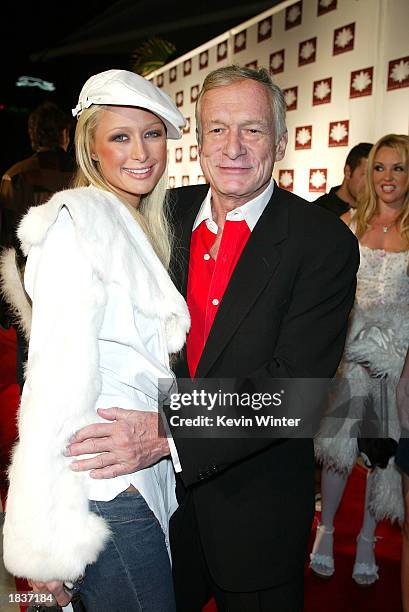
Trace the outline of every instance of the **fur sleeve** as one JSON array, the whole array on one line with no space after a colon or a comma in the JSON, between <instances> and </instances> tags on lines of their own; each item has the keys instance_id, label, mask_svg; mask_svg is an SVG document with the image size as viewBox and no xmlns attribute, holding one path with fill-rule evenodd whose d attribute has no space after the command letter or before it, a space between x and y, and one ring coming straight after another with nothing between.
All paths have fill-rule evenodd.
<instances>
[{"instance_id":1,"label":"fur sleeve","mask_svg":"<svg viewBox=\"0 0 409 612\"><path fill-rule=\"evenodd\" d=\"M29 339L31 326L31 304L29 298L24 289L19 268L17 262L16 251L12 248L2 250L0 257L0 291L2 295L11 309L13 317L13 323L17 324L27 340Z\"/></svg>"},{"instance_id":2,"label":"fur sleeve","mask_svg":"<svg viewBox=\"0 0 409 612\"><path fill-rule=\"evenodd\" d=\"M394 378L398 378L402 369L409 341L409 307L405 304L389 304L387 305L377 305L362 309L355 307L352 318L345 349L345 358L349 361L364 365L367 369L371 376L378 377L388 376Z\"/></svg>"},{"instance_id":3,"label":"fur sleeve","mask_svg":"<svg viewBox=\"0 0 409 612\"><path fill-rule=\"evenodd\" d=\"M105 291L78 245L73 224L66 209L62 209L57 220L48 232L43 243L35 246L29 254L34 260L35 265L31 265L33 312L26 381L21 401L19 419L19 441L15 448L9 473L10 481L4 529L4 562L10 573L40 581L60 580L72 581L84 572L86 565L95 561L104 544L109 532L104 521L88 510L88 473L76 474L69 469L70 459L65 458L62 453L69 439L76 430L95 420L95 403L99 394L100 384L98 365L98 333L102 323Z\"/></svg>"}]
</instances>

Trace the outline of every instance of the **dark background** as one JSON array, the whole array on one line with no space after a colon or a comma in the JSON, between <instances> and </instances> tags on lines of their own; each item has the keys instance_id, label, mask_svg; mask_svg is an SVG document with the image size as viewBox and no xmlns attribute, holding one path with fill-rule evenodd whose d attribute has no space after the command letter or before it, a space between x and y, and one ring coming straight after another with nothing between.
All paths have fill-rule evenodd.
<instances>
[{"instance_id":1,"label":"dark background","mask_svg":"<svg viewBox=\"0 0 409 612\"><path fill-rule=\"evenodd\" d=\"M0 176L15 162L32 154L27 132L28 113L44 100L54 100L69 112L75 105L82 85L88 77L100 71L112 68L132 69L134 50L144 41L154 36L160 36L176 45L176 50L168 61L173 60L214 37L273 6L281 1L208 0L204 2L177 0L166 2L155 0L71 0L67 2L56 1L52 4L37 1L25 6L9 0L7 9L2 9L2 36L0 40L1 63L0 109ZM21 75L36 77L53 83L56 89L53 93L36 87L17 87L16 82ZM12 41L6 42L6 34Z\"/></svg>"}]
</instances>

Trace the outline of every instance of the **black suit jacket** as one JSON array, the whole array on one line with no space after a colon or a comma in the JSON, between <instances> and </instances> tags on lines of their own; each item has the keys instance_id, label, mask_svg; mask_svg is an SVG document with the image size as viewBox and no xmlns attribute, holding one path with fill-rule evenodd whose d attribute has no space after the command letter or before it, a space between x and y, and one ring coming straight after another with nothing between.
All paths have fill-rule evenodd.
<instances>
[{"instance_id":1,"label":"black suit jacket","mask_svg":"<svg viewBox=\"0 0 409 612\"><path fill-rule=\"evenodd\" d=\"M350 208L349 204L340 198L336 193L340 189L341 185L331 188L329 192L321 196L314 201L314 205L315 204L322 207L330 212L340 216L347 212Z\"/></svg>"},{"instance_id":2,"label":"black suit jacket","mask_svg":"<svg viewBox=\"0 0 409 612\"><path fill-rule=\"evenodd\" d=\"M334 375L343 351L349 313L354 300L359 253L356 238L343 222L335 216L275 186L271 199L251 234L234 271L221 302L196 372L196 377L287 378L329 378ZM286 580L303 564L314 511L314 463L312 439L288 439L282 440L246 438L242 439L175 439L182 469L178 484L179 507L173 521L176 530L183 527L183 514L186 507L194 508L201 542L209 569L216 583L223 589L235 591L260 590ZM175 282L185 296L187 286L190 242L193 223L209 187L204 185L176 189L171 194L176 243L172 267ZM189 377L185 354L175 369L179 377Z\"/></svg>"}]
</instances>

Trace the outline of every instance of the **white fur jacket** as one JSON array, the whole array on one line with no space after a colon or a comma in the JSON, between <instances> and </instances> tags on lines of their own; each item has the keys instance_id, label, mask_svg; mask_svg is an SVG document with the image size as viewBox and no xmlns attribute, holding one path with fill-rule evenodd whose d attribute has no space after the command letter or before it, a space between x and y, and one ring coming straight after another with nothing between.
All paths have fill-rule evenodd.
<instances>
[{"instance_id":1,"label":"white fur jacket","mask_svg":"<svg viewBox=\"0 0 409 612\"><path fill-rule=\"evenodd\" d=\"M157 318L163 322L169 354L182 349L190 322L186 303L174 286L143 231L137 226L138 239L130 233L125 219L117 210L123 206L113 194L91 187L63 191L55 195L44 205L31 208L20 224L18 233L25 255L33 247L42 245L50 228L55 222L62 207L67 209L72 219L80 258L67 273L75 280L78 276L78 286L67 279L66 290L56 292L36 277L36 291L42 300L44 326L42 330L41 350L30 351L26 372L26 380L19 412L19 440L13 452L4 531L4 559L7 569L15 575L42 581L57 579L71 582L84 572L86 565L95 562L109 534L108 527L102 519L89 511L86 481L87 473L75 474L69 467L70 460L61 454L72 434L86 424L95 422L95 404L100 391L101 381L98 366L98 334L103 321L107 286L118 283L129 295L137 309L146 317ZM12 303L20 300L16 293L22 292L17 272L4 289ZM33 319L36 315L36 293L33 297ZM31 309L26 305L26 328ZM34 344L35 326L31 339Z\"/></svg>"}]
</instances>

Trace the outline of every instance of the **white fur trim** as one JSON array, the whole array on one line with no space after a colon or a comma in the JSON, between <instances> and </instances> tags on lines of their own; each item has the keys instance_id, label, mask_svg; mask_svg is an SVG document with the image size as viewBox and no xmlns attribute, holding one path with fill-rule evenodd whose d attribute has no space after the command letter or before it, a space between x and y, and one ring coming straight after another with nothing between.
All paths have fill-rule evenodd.
<instances>
[{"instance_id":1,"label":"white fur trim","mask_svg":"<svg viewBox=\"0 0 409 612\"><path fill-rule=\"evenodd\" d=\"M388 519L392 522L397 521L402 525L404 514L404 509L402 491L402 478L392 456L386 469L375 468L373 476L371 479L371 486L369 500L369 507L374 516L377 521Z\"/></svg>"},{"instance_id":2,"label":"white fur trim","mask_svg":"<svg viewBox=\"0 0 409 612\"><path fill-rule=\"evenodd\" d=\"M354 309L345 349L344 359L348 361L358 363L364 363L372 376L380 376L399 377L409 342L409 307L404 304L390 304L386 305L376 305L363 309L357 307Z\"/></svg>"},{"instance_id":3,"label":"white fur trim","mask_svg":"<svg viewBox=\"0 0 409 612\"><path fill-rule=\"evenodd\" d=\"M46 204L31 208L21 222L18 231L23 251L27 253L31 245L40 244L63 206L67 207L75 225L78 243L97 274L104 283L120 282L126 289L143 314L148 317L158 317L166 323L166 331L170 352L175 352L181 349L190 326L190 319L186 303L172 282L167 272L156 255L146 235L132 216L114 194L91 187L61 191L53 196Z\"/></svg>"},{"instance_id":4,"label":"white fur trim","mask_svg":"<svg viewBox=\"0 0 409 612\"><path fill-rule=\"evenodd\" d=\"M85 425L95 422L95 406L101 387L99 368L98 338L103 319L107 285L113 282L125 287L136 307L146 316L160 318L165 324L169 349L177 352L183 345L190 321L186 304L174 286L143 232L129 214L129 227L120 202L111 194L90 187L76 190L67 190L52 197L46 204L30 209L20 225L18 233L26 253L35 245L43 245L41 255L44 263L36 269L33 303L33 315L29 361L19 416L19 441L13 456L4 529L4 558L7 569L14 574L40 581L54 580L73 581L84 572L87 565L94 562L109 536L109 529L103 520L88 510L88 474L74 473L69 468L70 459L63 458L62 452L73 433ZM47 256L46 234L56 220L62 207L66 207L72 219L78 256L66 263L60 274L61 262L57 263ZM58 324L58 315L65 321L64 325ZM57 290L50 281L50 277L58 286Z\"/></svg>"},{"instance_id":5,"label":"white fur trim","mask_svg":"<svg viewBox=\"0 0 409 612\"><path fill-rule=\"evenodd\" d=\"M315 454L317 461L325 465L326 468L342 473L350 473L355 465L358 455L358 451L357 438L349 438L345 435L344 437L332 438L326 438L320 437L315 440ZM349 423L345 425L348 427Z\"/></svg>"},{"instance_id":6,"label":"white fur trim","mask_svg":"<svg viewBox=\"0 0 409 612\"><path fill-rule=\"evenodd\" d=\"M19 412L19 440L12 459L4 528L4 559L6 568L16 575L43 581L55 579L74 581L84 571L87 564L94 562L110 533L104 521L88 511L87 475L72 473L62 452L74 432L83 426L95 421L95 404L100 392L101 383L98 366L98 335L103 319L106 295L103 285L92 273L92 269L83 257L72 258L63 268L49 256L48 248L54 253L52 243L46 242L43 249L44 264L37 269L34 291L34 303L27 374ZM60 317L64 324L57 324Z\"/></svg>"},{"instance_id":7,"label":"white fur trim","mask_svg":"<svg viewBox=\"0 0 409 612\"><path fill-rule=\"evenodd\" d=\"M28 341L31 328L31 304L29 298L24 289L21 278L16 259L16 253L14 249L10 248L2 251L0 258L0 290L6 301L10 307L15 322L19 327Z\"/></svg>"},{"instance_id":8,"label":"white fur trim","mask_svg":"<svg viewBox=\"0 0 409 612\"><path fill-rule=\"evenodd\" d=\"M3 531L4 535L4 565L14 575L40 581L48 581L59 579L65 581L74 581L85 572L86 565L95 562L109 535L109 530L104 520L88 511L88 500L83 476L71 472L64 464L65 460L62 455L51 457L45 450L42 442L33 440L30 449L25 445L17 445L9 475L13 488L8 497L6 509L6 520ZM39 468L38 453L45 453L42 462L47 477L43 479L34 471ZM52 484L52 489L47 488Z\"/></svg>"},{"instance_id":9,"label":"white fur trim","mask_svg":"<svg viewBox=\"0 0 409 612\"><path fill-rule=\"evenodd\" d=\"M399 440L400 430L396 404L396 386L401 372L409 341L409 307L404 304L377 305L364 309L354 308L350 321L343 359L337 375L346 382L331 399L328 410L322 421L319 435L315 439L315 457L328 468L344 473L349 473L355 464L358 454L357 438L365 400L373 391L374 386L379 384L379 377L383 377L386 382L386 395L387 419L385 423L387 437ZM370 495L370 507L377 519L402 520L403 508L400 473L396 468L392 459L385 470L376 467ZM378 395L375 393L375 412L379 415Z\"/></svg>"}]
</instances>

